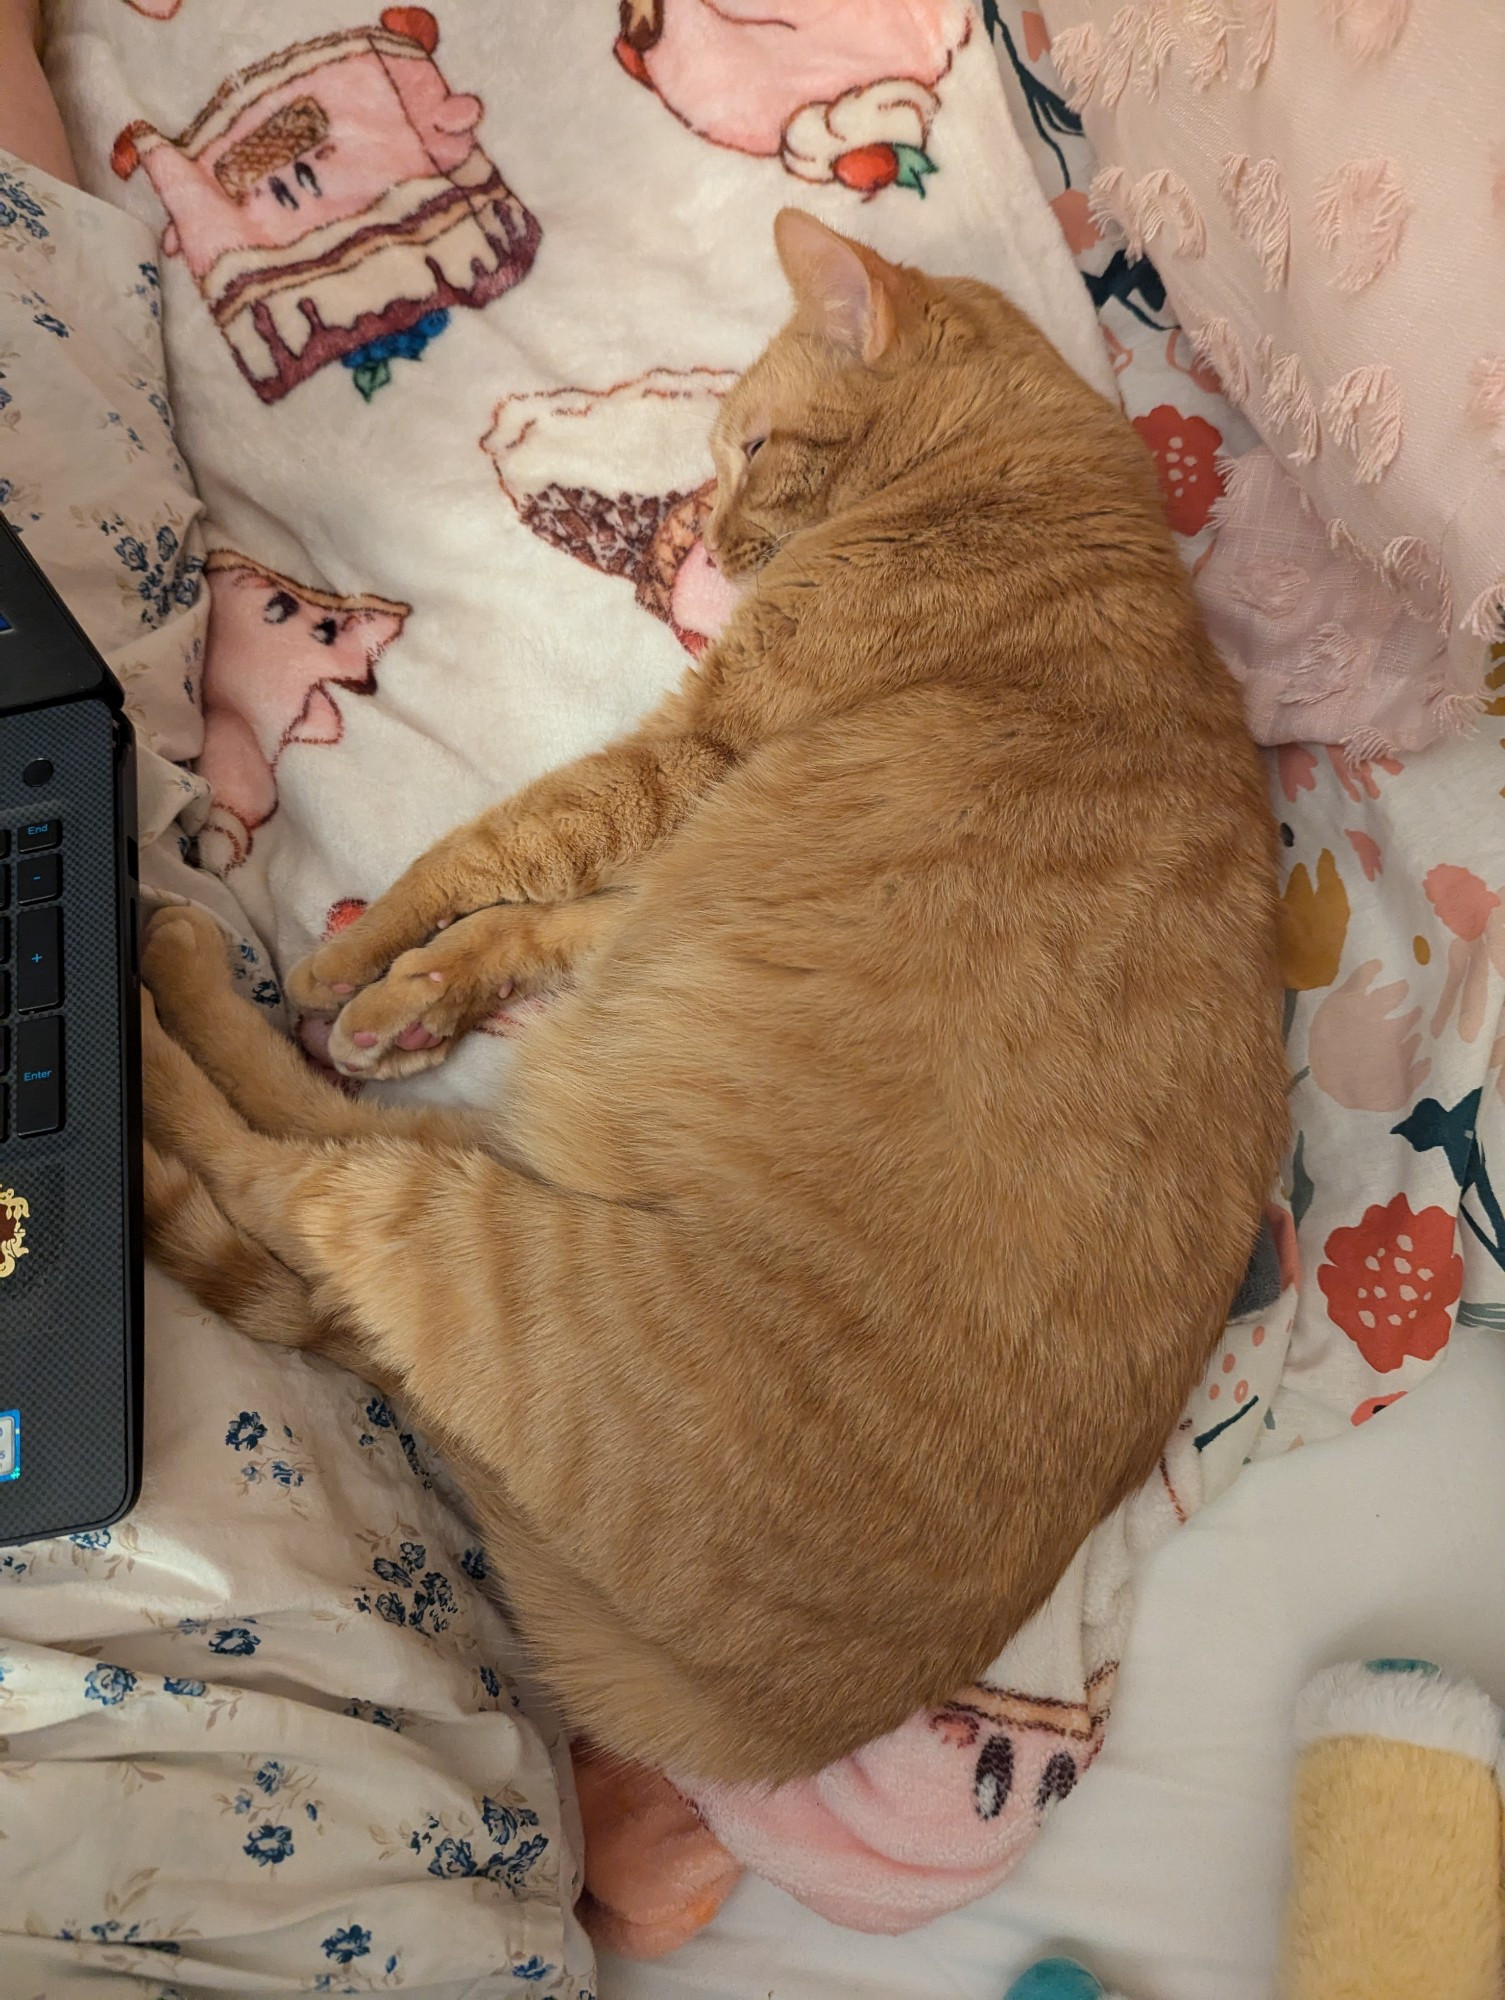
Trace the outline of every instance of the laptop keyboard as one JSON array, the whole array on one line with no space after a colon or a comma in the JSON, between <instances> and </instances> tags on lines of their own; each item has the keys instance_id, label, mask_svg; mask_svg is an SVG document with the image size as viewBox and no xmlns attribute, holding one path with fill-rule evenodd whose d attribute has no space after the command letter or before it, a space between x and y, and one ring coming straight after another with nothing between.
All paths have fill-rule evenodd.
<instances>
[{"instance_id":1,"label":"laptop keyboard","mask_svg":"<svg viewBox=\"0 0 1505 2000\"><path fill-rule=\"evenodd\" d=\"M61 1130L64 1121L63 910L64 863L61 821L51 818L0 829L0 1074L0 1137L32 1138Z\"/></svg>"}]
</instances>

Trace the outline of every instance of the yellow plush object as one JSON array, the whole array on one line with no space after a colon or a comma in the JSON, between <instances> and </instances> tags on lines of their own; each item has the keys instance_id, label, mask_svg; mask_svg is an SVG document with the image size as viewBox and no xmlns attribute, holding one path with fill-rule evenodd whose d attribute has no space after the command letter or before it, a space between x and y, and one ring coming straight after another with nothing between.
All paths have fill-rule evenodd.
<instances>
[{"instance_id":1,"label":"yellow plush object","mask_svg":"<svg viewBox=\"0 0 1505 2000\"><path fill-rule=\"evenodd\" d=\"M1329 1669L1305 1689L1297 1717L1302 1746L1293 1811L1293 1885L1288 1908L1281 2000L1501 2000L1505 1975L1505 1907L1502 1903L1501 1717L1487 1695L1423 1662L1384 1661Z\"/></svg>"}]
</instances>

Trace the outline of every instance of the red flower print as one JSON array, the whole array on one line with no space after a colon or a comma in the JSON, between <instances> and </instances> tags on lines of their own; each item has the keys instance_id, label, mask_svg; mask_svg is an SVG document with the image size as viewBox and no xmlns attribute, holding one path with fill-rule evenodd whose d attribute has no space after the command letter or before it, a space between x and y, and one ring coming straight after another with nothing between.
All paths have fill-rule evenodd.
<instances>
[{"instance_id":1,"label":"red flower print","mask_svg":"<svg viewBox=\"0 0 1505 2000\"><path fill-rule=\"evenodd\" d=\"M1328 1237L1317 1280L1327 1300L1329 1318L1355 1342L1368 1365L1382 1373L1398 1369L1408 1357L1431 1360L1447 1342L1451 1328L1451 1308L1461 1294L1464 1262L1455 1249L1455 1216L1438 1205L1414 1214L1404 1193L1386 1205L1369 1207L1358 1225L1335 1229Z\"/></svg>"},{"instance_id":2,"label":"red flower print","mask_svg":"<svg viewBox=\"0 0 1505 2000\"><path fill-rule=\"evenodd\" d=\"M1369 1398L1357 1406L1352 1413L1350 1421L1353 1426L1357 1427L1367 1422L1380 1411L1403 1399L1407 1392L1399 1391L1387 1395Z\"/></svg>"},{"instance_id":3,"label":"red flower print","mask_svg":"<svg viewBox=\"0 0 1505 2000\"><path fill-rule=\"evenodd\" d=\"M355 922L368 906L364 900L356 898L345 898L337 901L330 908L326 917L324 936L325 943Z\"/></svg>"},{"instance_id":4,"label":"red flower print","mask_svg":"<svg viewBox=\"0 0 1505 2000\"><path fill-rule=\"evenodd\" d=\"M1213 504L1223 491L1223 481L1214 459L1224 440L1218 430L1199 416L1185 416L1166 403L1133 420L1133 426L1155 457L1166 515L1175 533L1192 537L1205 527Z\"/></svg>"}]
</instances>

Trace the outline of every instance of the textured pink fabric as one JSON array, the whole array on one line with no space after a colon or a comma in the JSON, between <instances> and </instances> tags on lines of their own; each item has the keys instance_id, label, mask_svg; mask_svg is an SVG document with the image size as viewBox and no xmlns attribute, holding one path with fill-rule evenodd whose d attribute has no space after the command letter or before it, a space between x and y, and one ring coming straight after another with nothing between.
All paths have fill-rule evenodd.
<instances>
[{"instance_id":1,"label":"textured pink fabric","mask_svg":"<svg viewBox=\"0 0 1505 2000\"><path fill-rule=\"evenodd\" d=\"M1091 215L1155 264L1183 326L1267 447L1233 478L1219 550L1202 575L1209 614L1247 689L1254 725L1264 741L1326 740L1359 749L1415 747L1467 724L1480 707L1491 642L1505 635L1505 196L1499 103L1505 80L1505 9L1482 2L1445 10L1399 0L1044 0L1056 65L1099 157ZM1284 567L1302 570L1311 587L1272 611L1268 581Z\"/></svg>"},{"instance_id":2,"label":"textured pink fabric","mask_svg":"<svg viewBox=\"0 0 1505 2000\"><path fill-rule=\"evenodd\" d=\"M1417 697L1441 672L1446 647L1434 621L1419 619L1358 555L1330 546L1328 528L1268 448L1260 447L1223 466L1225 490L1214 511L1218 536L1198 577L1199 595L1213 641L1243 688L1250 728L1259 742L1272 745L1302 740L1348 744L1362 757L1389 748L1416 750L1438 733L1434 708Z\"/></svg>"}]
</instances>

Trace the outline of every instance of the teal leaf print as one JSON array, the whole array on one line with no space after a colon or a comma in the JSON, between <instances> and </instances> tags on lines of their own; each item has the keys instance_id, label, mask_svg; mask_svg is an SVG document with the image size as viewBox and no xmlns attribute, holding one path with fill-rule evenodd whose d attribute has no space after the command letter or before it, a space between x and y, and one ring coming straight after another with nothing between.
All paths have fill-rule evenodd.
<instances>
[{"instance_id":1,"label":"teal leaf print","mask_svg":"<svg viewBox=\"0 0 1505 2000\"><path fill-rule=\"evenodd\" d=\"M1298 1134L1293 1159L1292 1171L1291 1210L1294 1223L1298 1229L1311 1205L1314 1195L1314 1184L1305 1166L1304 1155L1305 1132Z\"/></svg>"},{"instance_id":2,"label":"teal leaf print","mask_svg":"<svg viewBox=\"0 0 1505 2000\"><path fill-rule=\"evenodd\" d=\"M926 192L924 178L936 172L935 164L922 149L899 142L894 148L898 164L898 169L894 184L899 187L911 189L924 198Z\"/></svg>"}]
</instances>

